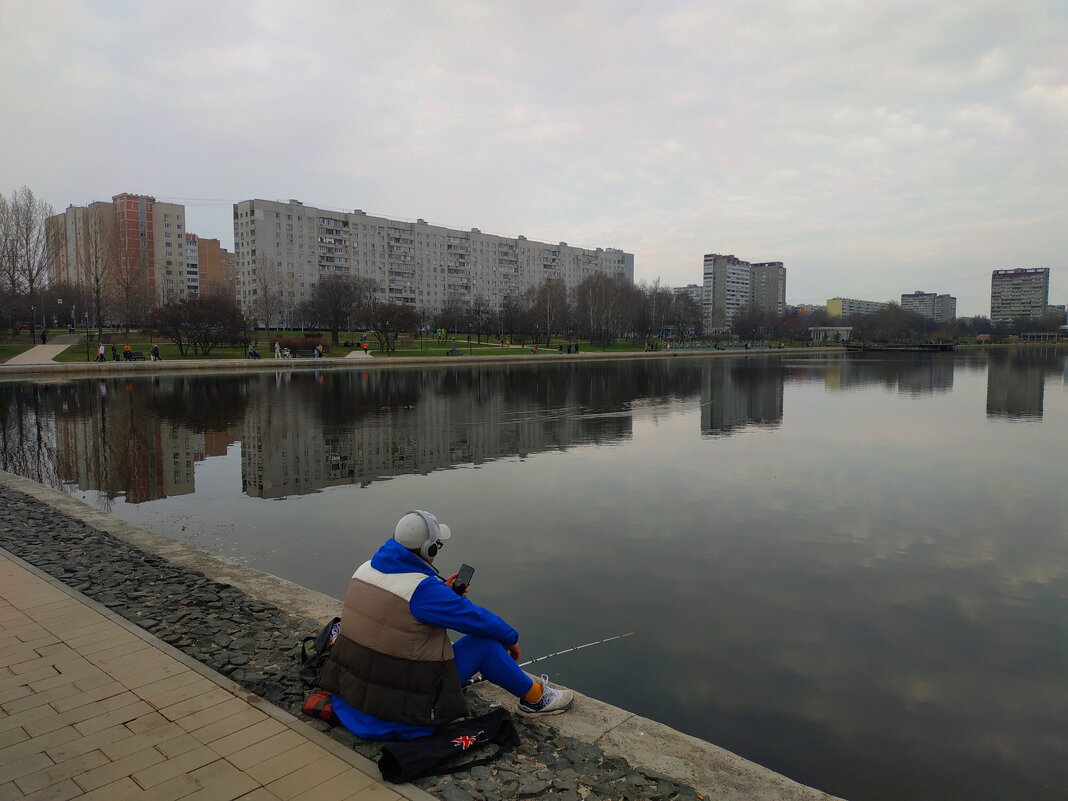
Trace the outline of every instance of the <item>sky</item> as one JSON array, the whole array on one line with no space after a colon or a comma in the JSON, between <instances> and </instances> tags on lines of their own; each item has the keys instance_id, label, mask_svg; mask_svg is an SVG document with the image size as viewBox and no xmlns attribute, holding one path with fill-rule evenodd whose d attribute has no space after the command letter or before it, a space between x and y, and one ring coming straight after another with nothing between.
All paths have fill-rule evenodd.
<instances>
[{"instance_id":1,"label":"sky","mask_svg":"<svg viewBox=\"0 0 1068 801\"><path fill-rule=\"evenodd\" d=\"M422 2L216 1L67 2L4 0L0 5L0 99L5 147L0 148L0 193L26 185L60 210L129 191L187 204L188 229L233 247L231 203L248 198L299 199L305 203L589 247L618 247L635 254L635 280L678 285L701 282L703 253L729 253L750 261L784 261L788 303L822 303L835 296L887 301L917 289L957 295L959 315L988 314L991 269L1051 267L1050 303L1068 303L1068 3L1063 0L923 0L750 0L714 2L539 0Z\"/></svg>"}]
</instances>

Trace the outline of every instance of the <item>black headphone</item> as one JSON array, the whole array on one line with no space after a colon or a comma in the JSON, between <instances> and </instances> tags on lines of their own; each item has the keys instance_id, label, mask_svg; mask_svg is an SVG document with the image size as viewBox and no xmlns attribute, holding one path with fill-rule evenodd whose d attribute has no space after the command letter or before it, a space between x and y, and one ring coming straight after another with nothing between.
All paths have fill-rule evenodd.
<instances>
[{"instance_id":1,"label":"black headphone","mask_svg":"<svg viewBox=\"0 0 1068 801\"><path fill-rule=\"evenodd\" d=\"M420 516L427 525L428 537L422 544L419 550L421 555L427 559L431 559L435 557L439 549L438 541L440 537L440 530L438 522L435 516L428 512L421 510L413 510L409 513L414 513Z\"/></svg>"}]
</instances>

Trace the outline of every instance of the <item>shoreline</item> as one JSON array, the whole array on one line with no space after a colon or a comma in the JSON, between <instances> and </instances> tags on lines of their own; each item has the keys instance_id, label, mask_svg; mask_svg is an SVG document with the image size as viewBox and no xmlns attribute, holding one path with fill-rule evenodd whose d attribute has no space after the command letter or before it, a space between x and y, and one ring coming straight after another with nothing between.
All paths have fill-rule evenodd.
<instances>
[{"instance_id":1,"label":"shoreline","mask_svg":"<svg viewBox=\"0 0 1068 801\"><path fill-rule=\"evenodd\" d=\"M105 376L116 377L192 372L259 372L339 370L396 369L437 366L450 368L477 365L559 363L651 359L694 358L763 355L838 354L847 352L844 347L820 347L816 348L775 348L723 350L677 350L650 352L583 352L576 354L556 354L503 353L499 355L444 357L390 357L299 359L210 359L151 362L62 362L35 364L0 364L0 380L28 376L84 377L89 378Z\"/></svg>"},{"instance_id":2,"label":"shoreline","mask_svg":"<svg viewBox=\"0 0 1068 801\"><path fill-rule=\"evenodd\" d=\"M571 792L571 788L554 784L555 774L591 790L593 798L620 791L628 798L693 798L698 794L731 801L746 799L772 800L833 801L834 797L803 785L712 744L576 692L577 703L570 713L529 723L517 718L524 741L518 755L521 770L507 768L500 759L491 775L458 775L450 781L425 780L416 784L445 799L482 799L517 797L498 791L512 789L524 798L551 792ZM113 538L129 548L166 562L248 597L250 609L273 607L302 622L305 631L340 612L341 601L132 525L61 492L16 475L0 471L0 489L20 492L42 505L44 518L51 511ZM241 679L248 656L234 654L234 644L224 655L224 675ZM483 706L500 702L509 709L515 701L487 683L477 687ZM149 617L146 628L181 647L185 640L164 621ZM214 659L221 634L208 635L182 649L196 658L201 647ZM376 748L333 728L334 737L372 758ZM265 682L267 699L282 706L284 693L272 682ZM296 666L270 666L295 677ZM47 541L44 549L61 550L60 542ZM29 563L33 558L8 546ZM262 611L252 613L260 620L270 617Z\"/></svg>"},{"instance_id":3,"label":"shoreline","mask_svg":"<svg viewBox=\"0 0 1068 801\"><path fill-rule=\"evenodd\" d=\"M576 354L502 352L502 354L420 357L338 357L286 359L202 359L131 362L61 362L30 364L0 363L0 381L17 380L28 377L82 378L180 374L185 373L218 373L390 369L480 366L486 365L582 362L747 356L798 356L814 354L838 355L851 352L843 346L819 346L810 348L710 349L680 349L663 351L583 352ZM1065 347L1066 343L1029 342L1025 343L965 344L957 345L956 350L970 351L984 348Z\"/></svg>"}]
</instances>

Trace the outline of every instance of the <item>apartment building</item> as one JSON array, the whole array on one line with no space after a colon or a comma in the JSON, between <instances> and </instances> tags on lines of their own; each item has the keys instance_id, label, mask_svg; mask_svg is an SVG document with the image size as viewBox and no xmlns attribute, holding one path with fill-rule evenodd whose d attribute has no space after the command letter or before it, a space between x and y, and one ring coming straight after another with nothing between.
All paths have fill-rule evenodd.
<instances>
[{"instance_id":1,"label":"apartment building","mask_svg":"<svg viewBox=\"0 0 1068 801\"><path fill-rule=\"evenodd\" d=\"M828 316L832 318L844 318L874 314L887 310L889 303L838 297L837 298L828 299L826 306Z\"/></svg>"},{"instance_id":2,"label":"apartment building","mask_svg":"<svg viewBox=\"0 0 1068 801\"><path fill-rule=\"evenodd\" d=\"M673 287L672 292L674 296L688 296L700 307L703 301L703 287L698 284L690 284L680 287Z\"/></svg>"},{"instance_id":3,"label":"apartment building","mask_svg":"<svg viewBox=\"0 0 1068 801\"><path fill-rule=\"evenodd\" d=\"M780 317L785 314L786 271L782 262L752 263L750 282L751 304L762 310L769 311Z\"/></svg>"},{"instance_id":4,"label":"apartment building","mask_svg":"<svg viewBox=\"0 0 1068 801\"><path fill-rule=\"evenodd\" d=\"M991 291L991 320L995 323L1010 322L1016 319L1040 319L1045 316L1048 304L1049 284L1049 268L996 269L992 272Z\"/></svg>"},{"instance_id":5,"label":"apartment building","mask_svg":"<svg viewBox=\"0 0 1068 801\"><path fill-rule=\"evenodd\" d=\"M591 249L529 240L523 235L512 238L483 233L478 229L462 230L429 224L423 219L411 222L370 215L360 209L349 213L306 206L296 199L287 202L252 199L234 204L236 283L238 299L246 313L256 314L258 294L266 291L279 293L278 320L284 320L301 300L309 298L320 276L365 276L377 282L379 299L407 304L432 313L452 301L467 303L480 295L497 307L506 296L540 285L545 279L558 278L571 290L589 276L600 272L633 281L633 255L614 248Z\"/></svg>"},{"instance_id":6,"label":"apartment building","mask_svg":"<svg viewBox=\"0 0 1068 801\"><path fill-rule=\"evenodd\" d=\"M200 294L202 285L200 264L203 259L208 263L210 285L234 294L233 255L220 247L218 239L206 240L203 249L198 237L187 230L184 205L159 202L152 196L123 193L113 197L111 202L95 202L84 207L72 206L49 220L48 228L55 254L51 268L53 280L86 286L102 279L109 293L143 297L146 305L156 305Z\"/></svg>"},{"instance_id":7,"label":"apartment building","mask_svg":"<svg viewBox=\"0 0 1068 801\"><path fill-rule=\"evenodd\" d=\"M956 320L956 298L947 294L939 294L920 291L901 295L901 306L904 310L917 313L927 318L940 322L951 322Z\"/></svg>"},{"instance_id":8,"label":"apartment building","mask_svg":"<svg viewBox=\"0 0 1068 801\"><path fill-rule=\"evenodd\" d=\"M703 272L703 295L702 299L706 332L730 326L740 311L750 306L781 316L785 313L786 270L782 262L749 263L734 256L714 253L704 255Z\"/></svg>"},{"instance_id":9,"label":"apartment building","mask_svg":"<svg viewBox=\"0 0 1068 801\"><path fill-rule=\"evenodd\" d=\"M104 263L115 255L107 246L114 241L115 217L113 204L105 202L95 202L83 207L70 205L65 211L50 218L47 223L46 231L52 248L53 260L51 268L51 280L55 283L62 283L75 285L92 283L92 275L105 269Z\"/></svg>"},{"instance_id":10,"label":"apartment building","mask_svg":"<svg viewBox=\"0 0 1068 801\"><path fill-rule=\"evenodd\" d=\"M236 299L235 254L221 247L220 239L210 239L197 237L197 257L200 291L201 295L224 294Z\"/></svg>"}]
</instances>

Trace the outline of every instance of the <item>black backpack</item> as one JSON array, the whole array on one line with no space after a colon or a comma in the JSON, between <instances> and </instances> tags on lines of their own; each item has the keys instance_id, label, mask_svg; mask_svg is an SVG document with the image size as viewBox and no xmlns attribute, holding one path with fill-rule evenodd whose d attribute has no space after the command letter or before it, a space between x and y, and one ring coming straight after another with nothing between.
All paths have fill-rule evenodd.
<instances>
[{"instance_id":1,"label":"black backpack","mask_svg":"<svg viewBox=\"0 0 1068 801\"><path fill-rule=\"evenodd\" d=\"M323 667L328 659L334 642L340 629L340 617L335 617L321 629L317 636L303 638L301 646L301 666L299 670L299 677L301 681L307 688L311 689L319 686L319 680ZM309 643L313 643L310 654L308 650Z\"/></svg>"},{"instance_id":2,"label":"black backpack","mask_svg":"<svg viewBox=\"0 0 1068 801\"><path fill-rule=\"evenodd\" d=\"M506 752L518 747L522 742L509 712L499 707L486 714L453 722L438 728L435 733L418 739L384 743L378 764L383 778L390 783L406 782L419 777L447 775L490 763ZM492 744L496 749L487 756L463 761L463 758L483 747Z\"/></svg>"}]
</instances>

